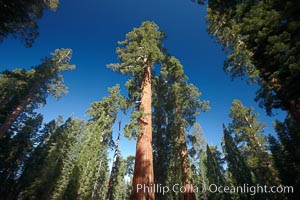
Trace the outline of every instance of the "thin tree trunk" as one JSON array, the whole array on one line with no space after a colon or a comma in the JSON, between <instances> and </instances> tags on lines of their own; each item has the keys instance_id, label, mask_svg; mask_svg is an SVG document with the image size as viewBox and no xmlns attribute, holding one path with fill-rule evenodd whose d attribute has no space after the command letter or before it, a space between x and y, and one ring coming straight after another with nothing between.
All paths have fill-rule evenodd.
<instances>
[{"instance_id":1,"label":"thin tree trunk","mask_svg":"<svg viewBox=\"0 0 300 200\"><path fill-rule=\"evenodd\" d=\"M188 152L186 144L185 134L184 129L182 125L180 125L180 143L181 151L180 149L181 163L181 167L183 179L182 182L184 189L185 187L184 194L184 200L196 200L192 178L192 170L191 170L188 156Z\"/></svg>"},{"instance_id":2,"label":"thin tree trunk","mask_svg":"<svg viewBox=\"0 0 300 200\"><path fill-rule=\"evenodd\" d=\"M106 200L111 200L113 192L113 185L115 180L117 167L118 162L120 155L119 143L120 137L120 133L121 123L119 120L119 130L117 140L116 139L115 149L113 161L112 168L108 185L108 189L107 193Z\"/></svg>"},{"instance_id":3,"label":"thin tree trunk","mask_svg":"<svg viewBox=\"0 0 300 200\"><path fill-rule=\"evenodd\" d=\"M151 66L147 65L141 87L142 91L140 109L145 114L139 120L139 133L136 148L136 156L135 163L133 180L132 187L131 200L154 200L154 179L153 166L152 143L152 120L151 107L152 101L151 97L152 93L151 86Z\"/></svg>"},{"instance_id":4,"label":"thin tree trunk","mask_svg":"<svg viewBox=\"0 0 300 200\"><path fill-rule=\"evenodd\" d=\"M93 200L95 196L97 188L99 176L100 176L100 171L102 163L102 159L100 159L97 171L97 174L95 182L94 181L93 191L91 196L91 200Z\"/></svg>"}]
</instances>

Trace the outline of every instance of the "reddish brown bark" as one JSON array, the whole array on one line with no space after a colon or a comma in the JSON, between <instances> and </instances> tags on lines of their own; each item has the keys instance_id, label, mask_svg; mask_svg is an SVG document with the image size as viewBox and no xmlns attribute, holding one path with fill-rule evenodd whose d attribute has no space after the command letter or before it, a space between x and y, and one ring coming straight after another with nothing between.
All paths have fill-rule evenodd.
<instances>
[{"instance_id":1,"label":"reddish brown bark","mask_svg":"<svg viewBox=\"0 0 300 200\"><path fill-rule=\"evenodd\" d=\"M180 150L181 161L182 179L182 184L185 189L184 192L183 197L184 195L184 200L196 200L195 191L194 193L194 188L192 180L192 172L190 166L188 155L188 151L187 149L185 135L183 126L180 126L180 140L181 152Z\"/></svg>"},{"instance_id":2,"label":"reddish brown bark","mask_svg":"<svg viewBox=\"0 0 300 200\"><path fill-rule=\"evenodd\" d=\"M152 143L152 120L151 107L152 101L151 97L152 93L151 86L151 65L147 65L143 81L141 87L142 91L140 109L145 115L139 119L139 134L136 146L136 154L133 179L131 197L132 200L154 200L154 179L153 166Z\"/></svg>"},{"instance_id":3,"label":"reddish brown bark","mask_svg":"<svg viewBox=\"0 0 300 200\"><path fill-rule=\"evenodd\" d=\"M296 122L300 123L300 104L298 100L296 99L292 99L286 95L285 96L284 88L280 82L280 80L276 78L272 78L268 83L271 87L277 94L283 97L283 99L281 99L286 106L288 112ZM287 91L286 88L285 91Z\"/></svg>"},{"instance_id":4,"label":"reddish brown bark","mask_svg":"<svg viewBox=\"0 0 300 200\"><path fill-rule=\"evenodd\" d=\"M23 112L25 108L32 100L34 96L38 91L43 83L47 80L47 77L46 77L35 83L35 85L31 88L30 89L26 97L19 102L19 104L13 111L9 116L7 116L3 124L1 125L0 130L0 138L1 138L6 134L8 130L12 125L19 115Z\"/></svg>"},{"instance_id":5,"label":"reddish brown bark","mask_svg":"<svg viewBox=\"0 0 300 200\"><path fill-rule=\"evenodd\" d=\"M23 99L10 115L6 118L3 124L1 125L0 130L0 138L1 138L6 134L8 130L16 119L21 113L30 102L31 102L32 98L32 94L30 93L27 97Z\"/></svg>"},{"instance_id":6,"label":"reddish brown bark","mask_svg":"<svg viewBox=\"0 0 300 200\"><path fill-rule=\"evenodd\" d=\"M290 100L288 103L288 110L291 115L294 119L294 120L300 124L300 105L298 104L297 103L295 100Z\"/></svg>"}]
</instances>

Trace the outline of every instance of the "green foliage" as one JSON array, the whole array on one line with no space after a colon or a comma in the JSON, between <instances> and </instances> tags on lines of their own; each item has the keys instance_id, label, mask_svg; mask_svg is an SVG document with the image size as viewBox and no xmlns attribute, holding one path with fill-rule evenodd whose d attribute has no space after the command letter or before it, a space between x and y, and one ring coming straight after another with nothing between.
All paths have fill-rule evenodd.
<instances>
[{"instance_id":1,"label":"green foliage","mask_svg":"<svg viewBox=\"0 0 300 200\"><path fill-rule=\"evenodd\" d=\"M187 153L185 157L183 157L183 152L187 152L187 145L185 133L189 128L193 126L196 120L196 116L202 111L206 111L208 108L208 101L204 101L200 100L201 93L199 92L198 88L187 82L188 78L185 76L183 68L179 60L172 56L167 55L161 67L160 75L154 78L153 85L153 105L154 109L153 116L153 140L154 158L155 182L163 185L167 185L171 186L175 184L182 183L192 180L192 173ZM164 197L160 194L156 194L156 199L183 199L182 195L170 192ZM183 166L187 167L187 169L183 170Z\"/></svg>"},{"instance_id":2,"label":"green foliage","mask_svg":"<svg viewBox=\"0 0 300 200\"><path fill-rule=\"evenodd\" d=\"M228 126L230 132L235 136L234 139L239 150L242 154L245 160L247 166L252 173L253 171L252 182L256 184L274 186L281 184L278 173L274 167L271 157L268 152L268 148L266 144L266 139L262 134L263 132L264 124L257 119L257 113L253 113L253 108L247 108L238 100L234 100L232 104L230 115L232 122ZM271 196L266 194L260 194L255 197L263 199L280 199L282 198L281 194L275 194ZM240 167L245 167L241 159ZM249 169L245 168L246 172ZM249 175L249 171L247 172Z\"/></svg>"},{"instance_id":3,"label":"green foliage","mask_svg":"<svg viewBox=\"0 0 300 200\"><path fill-rule=\"evenodd\" d=\"M7 104L12 104L13 100L18 102L23 97L28 95L31 91L35 94L35 99L41 98L45 96L45 94L49 94L59 99L62 95L67 93L67 87L63 83L64 80L62 74L63 71L75 69L75 66L69 64L71 57L72 53L72 49L56 49L52 54L51 52L51 57L47 57L42 60L42 64L39 65L30 70L26 71L21 69L16 69L12 71L6 71L2 72L0 76L1 94L1 107ZM37 102L42 102L45 100L40 100ZM8 111L7 107L5 110Z\"/></svg>"},{"instance_id":4,"label":"green foliage","mask_svg":"<svg viewBox=\"0 0 300 200\"><path fill-rule=\"evenodd\" d=\"M115 122L120 106L124 102L124 98L120 94L119 85L109 88L110 95L97 102L92 103L88 111L88 113L91 118L84 132L82 147L77 164L80 176L79 179L78 194L78 198L83 199L92 199L100 197L105 197L107 192L108 178L108 146L113 144L112 137L112 127Z\"/></svg>"},{"instance_id":5,"label":"green foliage","mask_svg":"<svg viewBox=\"0 0 300 200\"><path fill-rule=\"evenodd\" d=\"M265 126L265 124L257 120L258 115L257 113L253 113L253 108L247 108L243 105L241 101L237 100L232 101L232 106L230 110L230 115L229 115L232 120L232 121L229 125L229 129L233 131L233 132L236 136L236 140L239 144L245 142L247 143L247 147L246 145L245 148L244 153L246 153L245 151L250 151L254 152L263 151L263 146L264 146L266 142L262 134L263 133L263 129Z\"/></svg>"},{"instance_id":6,"label":"green foliage","mask_svg":"<svg viewBox=\"0 0 300 200\"><path fill-rule=\"evenodd\" d=\"M42 17L45 10L49 9L53 11L57 9L60 0L28 0L24 1L20 0L2 0L0 7L0 43L7 37L11 35L16 38L20 38L21 41L25 43L26 47L31 47L34 41L39 34L37 20Z\"/></svg>"},{"instance_id":7,"label":"green foliage","mask_svg":"<svg viewBox=\"0 0 300 200\"><path fill-rule=\"evenodd\" d=\"M46 103L46 98L49 94L59 99L62 95L67 93L67 88L63 83L64 79L61 73L67 70L73 70L75 66L69 64L71 58L72 50L70 49L58 49L50 55L51 57L43 59L41 64L28 71L18 69L11 71L5 71L1 73L0 80L1 91L0 118L1 127L0 132L2 137L12 125L12 124L22 112L27 112L31 113L33 110L42 106Z\"/></svg>"},{"instance_id":8,"label":"green foliage","mask_svg":"<svg viewBox=\"0 0 300 200\"><path fill-rule=\"evenodd\" d=\"M134 76L126 83L127 88L128 87L130 99L138 100L139 96L140 88L146 66L154 67L155 64L160 62L164 58L163 49L161 41L165 37L163 32L159 32L159 28L154 22L146 21L145 20L139 28L135 28L130 32L126 34L126 40L117 43L121 46L116 49L116 52L121 63L109 64L108 67L122 74Z\"/></svg>"},{"instance_id":9,"label":"green foliage","mask_svg":"<svg viewBox=\"0 0 300 200\"><path fill-rule=\"evenodd\" d=\"M211 147L207 145L206 150L207 157L205 161L204 162L206 166L207 173L207 177L209 184L214 184L218 186L222 186L226 185L226 180L224 175L224 171L223 167L224 161L221 157L221 152L217 151L217 147ZM209 193L208 195L208 199L213 199L211 200L218 199L230 199L230 198L229 194L225 193Z\"/></svg>"},{"instance_id":10,"label":"green foliage","mask_svg":"<svg viewBox=\"0 0 300 200\"><path fill-rule=\"evenodd\" d=\"M0 196L5 199L11 199L16 198L17 192L17 183L23 170L26 165L26 161L31 152L33 151L35 143L38 142L38 132L42 122L43 118L40 114L33 114L29 116L27 115L22 116L18 121L18 126L15 126L13 132L10 132L11 136L0 139L0 189Z\"/></svg>"},{"instance_id":11,"label":"green foliage","mask_svg":"<svg viewBox=\"0 0 300 200\"><path fill-rule=\"evenodd\" d=\"M288 110L293 117L299 122L300 118L299 108L300 98L298 90L300 69L299 62L300 34L300 21L299 8L296 1L222 1L214 0L208 2L207 15L208 27L208 31L217 41L221 43L228 54L224 67L227 72L231 73L233 77L242 76L247 76L251 82L258 82L261 86L257 93L257 101L264 107L269 115L273 108L280 108L284 110Z\"/></svg>"},{"instance_id":12,"label":"green foliage","mask_svg":"<svg viewBox=\"0 0 300 200\"><path fill-rule=\"evenodd\" d=\"M123 199L128 196L127 195L126 193L127 189L126 182L124 178L125 173L126 169L126 160L121 157L119 157L117 162L116 165L117 167L115 171L115 177L113 183L112 193L112 197L111 200L116 200Z\"/></svg>"},{"instance_id":13,"label":"green foliage","mask_svg":"<svg viewBox=\"0 0 300 200\"><path fill-rule=\"evenodd\" d=\"M48 133L50 136L46 144L40 144L44 146L42 149L47 149L46 157L40 161L43 163L35 163L42 165L36 169L40 170L36 172L34 177L32 177L30 185L24 188L23 189L18 198L21 199L59 199L63 196L66 189L71 178L71 173L75 166L75 160L77 159L79 151L77 146L79 142L78 139L82 128L83 122L79 120L74 120L70 118L61 124L57 121L54 129L50 127L49 131L55 131ZM26 172L30 173L32 172L27 170ZM36 152L38 156L40 152ZM39 159L38 157L33 159ZM30 175L29 173L27 177Z\"/></svg>"},{"instance_id":14,"label":"green foliage","mask_svg":"<svg viewBox=\"0 0 300 200\"><path fill-rule=\"evenodd\" d=\"M164 49L162 45L162 40L164 39L165 35L154 22L146 21L141 24L140 28L135 28L130 32L126 34L126 39L123 41L117 43L121 46L116 49L116 50L120 63L116 63L107 65L109 68L122 74L129 75L130 79L126 83L126 87L128 88L129 96L129 105L133 105L131 107L139 106L139 103L142 91L141 84L142 86L142 81L145 77L145 75L148 65L152 68L157 64L160 64L164 58ZM125 130L125 134L129 139L134 138L138 135L140 131L138 127L138 119L143 115L143 111L139 108L132 111L131 122L126 126Z\"/></svg>"},{"instance_id":15,"label":"green foliage","mask_svg":"<svg viewBox=\"0 0 300 200\"><path fill-rule=\"evenodd\" d=\"M193 180L195 185L198 189L200 192L196 193L197 200L198 199L207 199L208 197L208 193L206 189L208 188L207 171L205 164L206 156L206 151L205 151L207 143L206 140L203 135L203 132L199 123L196 122L193 127L193 131L192 134L187 135L187 143L190 144L191 148L189 149L189 153L191 160L191 167L193 174Z\"/></svg>"},{"instance_id":16,"label":"green foliage","mask_svg":"<svg viewBox=\"0 0 300 200\"><path fill-rule=\"evenodd\" d=\"M223 125L224 132L223 141L223 150L225 155L225 159L228 165L228 169L226 169L230 172L232 185L237 186L242 186L247 184L249 185L253 185L252 177L252 173L248 166L247 167L245 156L242 154L228 129ZM239 193L238 195L240 199L254 199L254 197L248 194Z\"/></svg>"},{"instance_id":17,"label":"green foliage","mask_svg":"<svg viewBox=\"0 0 300 200\"><path fill-rule=\"evenodd\" d=\"M299 156L300 148L299 140L300 142L299 133L300 129L299 125L292 119L288 117L284 122L277 121L276 124L275 129L279 138L277 139L273 136L269 135L270 150L271 150L274 163L278 170L283 184L284 185L294 186L294 194L288 194L291 199L295 198L299 195L300 171L300 158Z\"/></svg>"}]
</instances>

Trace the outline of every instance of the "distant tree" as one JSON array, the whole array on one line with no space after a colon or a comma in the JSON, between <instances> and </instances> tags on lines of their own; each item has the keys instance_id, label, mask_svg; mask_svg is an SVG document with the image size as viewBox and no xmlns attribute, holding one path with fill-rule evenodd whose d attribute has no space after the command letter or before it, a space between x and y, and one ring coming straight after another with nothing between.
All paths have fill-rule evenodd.
<instances>
[{"instance_id":1,"label":"distant tree","mask_svg":"<svg viewBox=\"0 0 300 200\"><path fill-rule=\"evenodd\" d=\"M273 159L276 166L279 171L280 177L284 185L293 186L294 188L294 194L287 194L288 198L295 199L299 196L300 187L299 189L300 181L300 145L299 143L300 139L299 135L300 127L298 123L294 120L289 117L283 122L276 121L275 129L278 135L278 139L271 135L269 137L270 151L271 149Z\"/></svg>"},{"instance_id":2,"label":"distant tree","mask_svg":"<svg viewBox=\"0 0 300 200\"><path fill-rule=\"evenodd\" d=\"M84 132L83 139L82 149L79 156L77 164L76 164L79 170L79 179L78 194L77 198L82 199L97 199L101 196L104 200L106 196L109 176L108 167L108 148L113 144L112 139L112 127L115 122L118 112L122 104L124 99L120 96L119 85L113 87L108 89L110 94L108 97L104 97L101 101L93 102L88 110L88 114L91 118L88 123Z\"/></svg>"},{"instance_id":3,"label":"distant tree","mask_svg":"<svg viewBox=\"0 0 300 200\"><path fill-rule=\"evenodd\" d=\"M179 156L181 163L181 176L182 186L186 189L183 195L185 200L192 199L196 199L194 190L194 186L192 178L192 170L190 164L185 131L194 124L196 117L199 113L199 109L204 109L204 105L199 98L201 94L199 93L198 88L191 84L187 84L184 79L187 78L183 76L182 79L175 82L172 88L174 95L173 102L175 107L174 108L174 131L175 137L178 141L179 152Z\"/></svg>"},{"instance_id":4,"label":"distant tree","mask_svg":"<svg viewBox=\"0 0 300 200\"><path fill-rule=\"evenodd\" d=\"M55 12L59 4L59 0L28 0L24 1L20 0L2 0L0 3L0 44L7 37L11 35L16 38L19 37L21 41L25 43L26 47L31 47L34 41L39 34L37 20L41 18L46 10L49 9Z\"/></svg>"},{"instance_id":5,"label":"distant tree","mask_svg":"<svg viewBox=\"0 0 300 200\"><path fill-rule=\"evenodd\" d=\"M40 174L44 166L44 163L46 159L51 146L58 136L56 129L63 123L63 121L62 117L58 117L57 120L53 120L45 124L41 130L40 131L40 135L38 141L36 141L36 146L26 159L25 158L24 164L22 167L22 173L17 183L17 187L16 196L26 188L29 187Z\"/></svg>"},{"instance_id":6,"label":"distant tree","mask_svg":"<svg viewBox=\"0 0 300 200\"><path fill-rule=\"evenodd\" d=\"M206 159L206 150L205 152L207 142L203 135L203 132L199 123L195 122L193 126L193 130L192 134L187 136L187 141L191 146L190 151L189 149L189 154L191 158L191 168L193 172L193 179L199 191L196 194L196 199L200 199L207 200L208 196L207 187L208 189L207 170L204 162Z\"/></svg>"},{"instance_id":7,"label":"distant tree","mask_svg":"<svg viewBox=\"0 0 300 200\"><path fill-rule=\"evenodd\" d=\"M82 137L81 136L85 123L81 120L77 119L71 119L74 120L70 122L70 127L66 127L66 129L64 134L67 134L64 139L65 141L64 146L65 144L64 150L59 155L63 158L62 163L60 167L60 174L57 178L54 189L53 190L50 195L49 199L54 200L67 199L69 198L65 198L70 194L67 193L67 189L69 185L72 180L73 173L76 167L76 162L82 149L82 145L81 145L83 141L81 141Z\"/></svg>"},{"instance_id":8,"label":"distant tree","mask_svg":"<svg viewBox=\"0 0 300 200\"><path fill-rule=\"evenodd\" d=\"M42 160L42 163L35 163L41 165L38 172L30 172L30 166L27 166L26 173L34 173L35 175L28 186L22 190L17 199L32 199L30 200L39 199L61 199L64 194L65 189L66 189L71 178L71 173L75 165L75 161L78 157L78 139L82 129L83 122L80 120L74 120L70 118L63 123L57 125L53 133L50 133L51 135L47 144L47 153L46 158ZM37 156L40 154L32 154ZM35 167L32 169L36 169Z\"/></svg>"},{"instance_id":9,"label":"distant tree","mask_svg":"<svg viewBox=\"0 0 300 200\"><path fill-rule=\"evenodd\" d=\"M154 91L153 106L154 110L153 114L154 140L154 160L157 179L160 184L174 185L179 183L180 181L186 192L182 194L178 194L170 192L167 197L163 197L161 193L155 194L158 199L172 198L181 199L191 199L195 198L194 189L192 178L192 173L187 146L186 131L193 126L197 115L202 111L206 111L208 102L200 100L201 93L198 90L194 85L188 83L186 75L184 73L183 67L179 61L173 56L167 55L161 67L160 75L155 77L154 86Z\"/></svg>"},{"instance_id":10,"label":"distant tree","mask_svg":"<svg viewBox=\"0 0 300 200\"><path fill-rule=\"evenodd\" d=\"M204 162L206 166L207 172L207 178L210 185L223 186L227 185L226 184L225 172L223 167L224 161L221 156L221 152L218 151L216 147L211 146L207 145L206 153L207 155L206 159ZM230 194L218 192L212 192L208 194L208 199L212 200L227 199L231 199L229 195Z\"/></svg>"},{"instance_id":11,"label":"distant tree","mask_svg":"<svg viewBox=\"0 0 300 200\"><path fill-rule=\"evenodd\" d=\"M280 185L281 183L278 173L274 166L270 155L267 150L268 148L265 137L262 135L263 129L265 125L257 119L258 114L253 112L253 108L248 108L243 105L239 100L234 100L230 112L230 117L232 118L232 122L228 126L229 130L235 135L235 140L241 152L245 157L247 165L254 175L253 183L263 185L273 186ZM258 194L255 198L266 199L283 199L282 194L266 195L268 194Z\"/></svg>"},{"instance_id":12,"label":"distant tree","mask_svg":"<svg viewBox=\"0 0 300 200\"><path fill-rule=\"evenodd\" d=\"M154 199L154 180L153 169L152 146L152 118L151 114L152 110L152 73L154 66L160 62L164 57L162 45L161 41L164 37L164 33L160 32L158 26L153 22L145 21L139 28L135 28L130 32L126 34L126 40L119 42L120 47L116 50L120 63L107 65L112 69L121 73L122 74L131 75L132 77L127 81L126 85L129 91L129 99L133 102L139 102L138 111L133 113L137 115L136 117L138 122L138 136L136 150L136 156L133 180L132 194L131 199ZM145 186L139 192L137 186L139 184L150 187L149 192Z\"/></svg>"},{"instance_id":13,"label":"distant tree","mask_svg":"<svg viewBox=\"0 0 300 200\"><path fill-rule=\"evenodd\" d=\"M0 179L0 195L2 199L17 199L17 192L18 188L17 183L18 183L23 170L26 165L26 161L34 148L34 144L38 142L39 132L43 118L42 115L34 113L30 115L25 115L25 114L18 119L18 126L15 126L12 132L9 133L9 137L1 138L0 141Z\"/></svg>"},{"instance_id":14,"label":"distant tree","mask_svg":"<svg viewBox=\"0 0 300 200\"><path fill-rule=\"evenodd\" d=\"M228 1L210 0L208 2L207 15L208 27L207 29L211 36L221 43L228 54L224 67L227 72L231 73L233 77L243 76L247 76L251 82L257 82L261 85L257 93L257 100L261 106L265 108L269 115L273 108L279 108L288 111L295 120L300 124L300 95L299 91L300 79L299 51L300 45L300 10L297 1Z\"/></svg>"},{"instance_id":15,"label":"distant tree","mask_svg":"<svg viewBox=\"0 0 300 200\"><path fill-rule=\"evenodd\" d=\"M126 184L124 178L126 172L125 169L126 165L126 161L121 157L121 154L119 145L121 130L121 121L119 121L119 130L117 138L115 143L114 144L115 151L114 153L112 167L110 177L109 179L107 192L106 196L106 200L113 200L124 199L126 192Z\"/></svg>"},{"instance_id":16,"label":"distant tree","mask_svg":"<svg viewBox=\"0 0 300 200\"><path fill-rule=\"evenodd\" d=\"M228 170L232 176L231 179L234 186L242 186L247 184L252 185L253 185L252 176L251 170L249 168L246 163L246 159L240 151L237 145L228 129L223 125L224 136L223 137L223 150L225 155L225 159L228 165ZM237 194L241 200L255 199L255 197L250 195L249 193L240 193L238 194Z\"/></svg>"},{"instance_id":17,"label":"distant tree","mask_svg":"<svg viewBox=\"0 0 300 200\"><path fill-rule=\"evenodd\" d=\"M172 133L168 129L168 124L167 120L170 107L168 105L172 102L168 102L168 87L164 80L163 76L159 75L154 77L153 84L153 109L152 118L153 126L152 124L153 130L153 155L154 175L155 173L154 182L157 184L161 184L165 186L167 185L167 177L173 173L167 173L170 166L170 162L172 159L172 153L171 155L172 149L171 142L173 138L171 137ZM166 196L159 192L155 193L155 199L166 199Z\"/></svg>"},{"instance_id":18,"label":"distant tree","mask_svg":"<svg viewBox=\"0 0 300 200\"><path fill-rule=\"evenodd\" d=\"M26 72L22 70L6 71L3 72L0 77L1 93L1 102L0 109L1 113L0 124L0 138L4 136L17 118L25 109L30 109L32 110L39 107L44 104L45 104L47 95L49 94L59 99L62 95L67 93L67 87L63 83L63 79L62 72L66 70L73 70L75 66L69 64L72 52L71 49L57 49L52 55L52 57L43 59L43 63L36 67Z\"/></svg>"}]
</instances>

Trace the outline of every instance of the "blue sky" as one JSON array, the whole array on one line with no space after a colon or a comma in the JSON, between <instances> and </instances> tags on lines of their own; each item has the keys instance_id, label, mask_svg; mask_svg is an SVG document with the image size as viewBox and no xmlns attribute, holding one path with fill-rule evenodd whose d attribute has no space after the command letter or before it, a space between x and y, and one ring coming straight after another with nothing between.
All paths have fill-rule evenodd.
<instances>
[{"instance_id":1,"label":"blue sky","mask_svg":"<svg viewBox=\"0 0 300 200\"><path fill-rule=\"evenodd\" d=\"M131 31L133 27L138 27L143 21L148 20L156 22L167 35L164 45L172 55L178 58L183 65L190 82L197 86L202 93L202 100L210 100L212 109L205 113L201 113L198 118L209 144L215 145L220 143L222 135L222 123L227 124L230 120L228 116L232 100L239 99L248 107L253 106L260 114L259 119L267 123L266 134L273 133L272 122L275 118L283 119L284 113L278 111L278 115L272 118L266 116L264 110L260 109L254 101L257 86L248 86L245 81L236 79L232 81L230 76L225 74L222 67L225 56L221 49L206 32L205 6L200 6L189 0L166 0L162 1L156 0L149 1L143 0L116 0L112 1L96 0L61 0L59 9L55 12L47 11L39 23L39 29L40 35L35 42L32 48L26 48L17 39L6 39L0 46L0 70L19 68L27 69L40 63L40 59L48 55L57 48L73 48L72 63L77 66L76 70L64 74L66 84L69 88L69 94L58 101L50 97L46 106L40 110L44 115L46 122L60 115L67 117L72 114L76 117L84 119L86 110L93 101L97 101L107 94L107 88L119 83L123 85L128 77L121 75L106 68L106 64L117 62L117 57L115 53L117 42L123 40L127 32ZM121 143L123 155L134 154L135 142L129 142L123 138ZM120 116L123 126L128 120L127 116ZM126 96L126 90L123 86L122 93Z\"/></svg>"}]
</instances>

